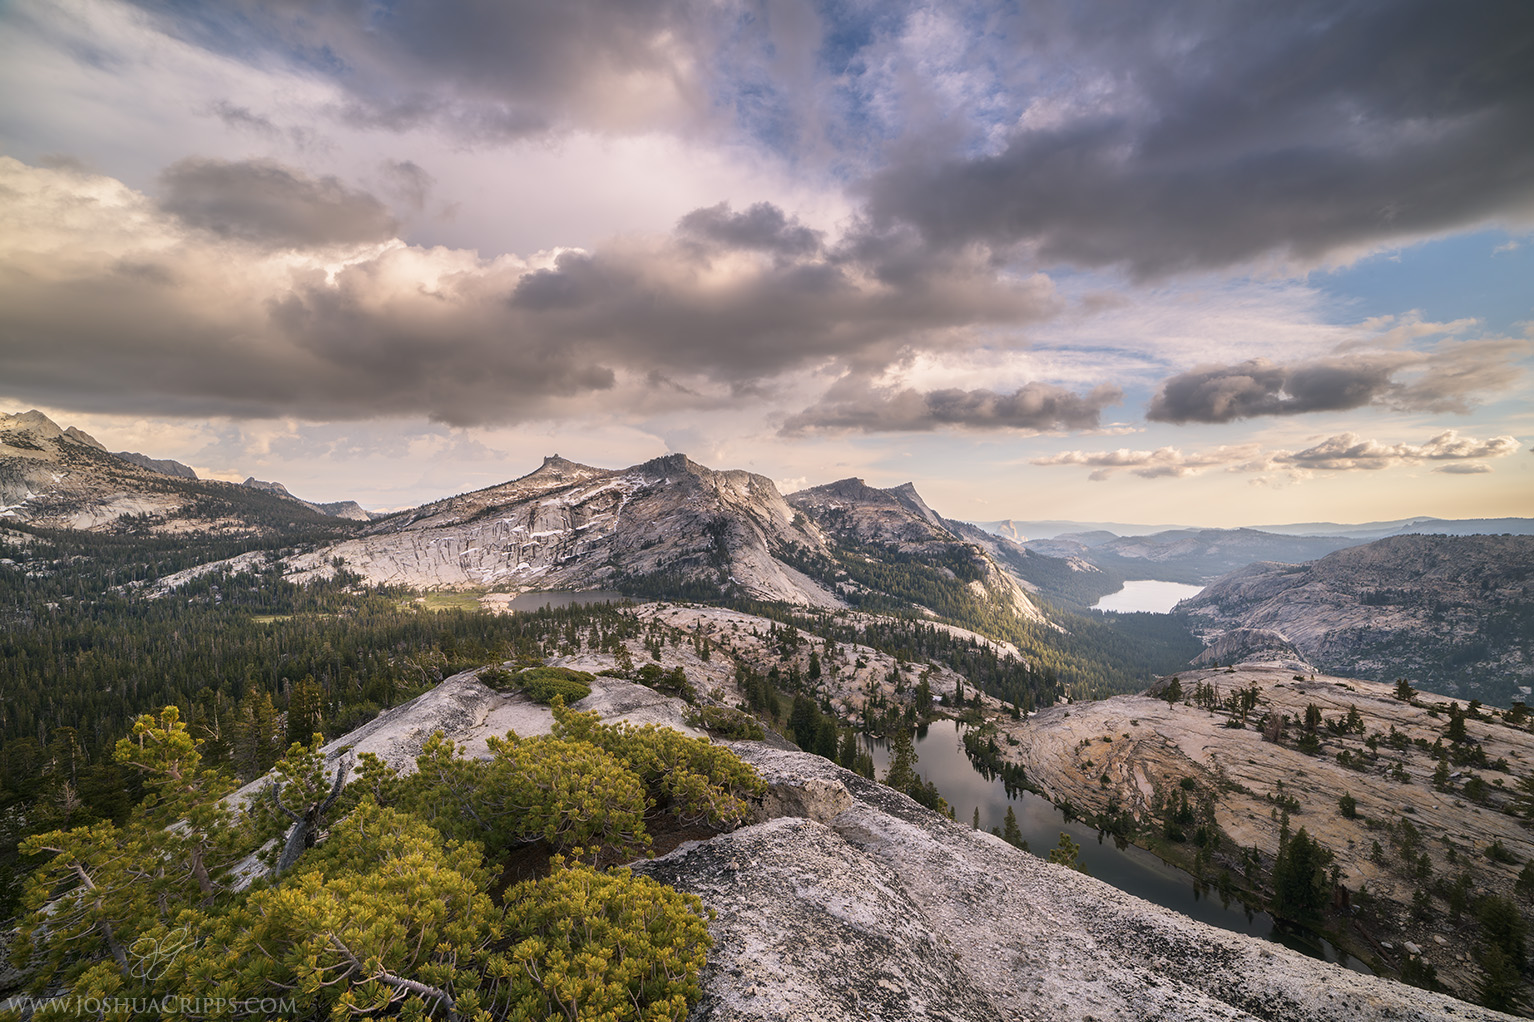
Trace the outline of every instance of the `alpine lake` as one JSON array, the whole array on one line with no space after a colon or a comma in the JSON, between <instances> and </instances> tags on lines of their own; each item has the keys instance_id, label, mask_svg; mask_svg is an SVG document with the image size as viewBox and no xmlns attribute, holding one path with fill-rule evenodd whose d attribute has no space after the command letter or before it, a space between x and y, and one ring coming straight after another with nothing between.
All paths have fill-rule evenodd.
<instances>
[{"instance_id":1,"label":"alpine lake","mask_svg":"<svg viewBox=\"0 0 1534 1022\"><path fill-rule=\"evenodd\" d=\"M1000 829L1010 805L1030 853L1046 858L1064 832L1081 846L1077 861L1089 874L1130 894L1208 924L1278 943L1310 956L1365 974L1372 972L1366 964L1340 950L1323 937L1279 921L1266 912L1249 908L1238 899L1223 900L1216 889L1143 849L1116 840L1064 815L1050 800L1023 790L1010 796L1001 778L988 779L973 766L961 743L965 724L949 719L938 719L917 730L914 745L917 756L916 772L933 783L953 808L959 823L971 822L978 807L981 830ZM887 740L869 739L868 744L879 777L889 768L890 750Z\"/></svg>"}]
</instances>

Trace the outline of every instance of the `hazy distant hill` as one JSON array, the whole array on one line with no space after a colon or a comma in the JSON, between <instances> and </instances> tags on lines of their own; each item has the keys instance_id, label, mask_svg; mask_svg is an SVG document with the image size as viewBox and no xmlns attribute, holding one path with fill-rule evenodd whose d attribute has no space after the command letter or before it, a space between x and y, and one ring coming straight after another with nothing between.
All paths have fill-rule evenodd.
<instances>
[{"instance_id":1,"label":"hazy distant hill","mask_svg":"<svg viewBox=\"0 0 1534 1022\"><path fill-rule=\"evenodd\" d=\"M155 459L140 453L132 452L114 452L116 456L148 470L181 478L196 480L198 477L193 469L177 461L168 459Z\"/></svg>"},{"instance_id":2,"label":"hazy distant hill","mask_svg":"<svg viewBox=\"0 0 1534 1022\"><path fill-rule=\"evenodd\" d=\"M1441 692L1477 697L1502 706L1534 686L1534 536L1400 536L1348 548L1306 564L1255 563L1220 580L1178 607L1203 626L1209 640L1228 630L1242 628L1278 634L1311 663L1326 671L1385 681L1404 676Z\"/></svg>"},{"instance_id":3,"label":"hazy distant hill","mask_svg":"<svg viewBox=\"0 0 1534 1022\"><path fill-rule=\"evenodd\" d=\"M1255 525L1248 527L1262 532L1298 536L1333 536L1364 540L1416 533L1450 535L1499 534L1534 534L1534 518L1441 519L1430 516L1418 516L1410 518L1350 524L1325 522ZM1118 537L1146 536L1169 531L1198 530L1202 527L1180 524L1134 524L1118 522L1060 520L1005 520L973 523L981 528L1017 542L1053 539L1064 536L1079 539L1082 533L1102 532Z\"/></svg>"},{"instance_id":4,"label":"hazy distant hill","mask_svg":"<svg viewBox=\"0 0 1534 1022\"><path fill-rule=\"evenodd\" d=\"M1202 584L1258 561L1297 563L1313 560L1334 551L1394 535L1534 535L1534 519L1518 518L1442 520L1426 516L1392 521L1355 524L1309 523L1228 529L1125 525L1117 522L1007 521L981 523L978 527L1009 543L1052 558L1076 559L1104 571L1104 578L1143 579Z\"/></svg>"},{"instance_id":5,"label":"hazy distant hill","mask_svg":"<svg viewBox=\"0 0 1534 1022\"><path fill-rule=\"evenodd\" d=\"M1102 532L1062 535L1051 540L1025 542L1025 548L1056 557L1074 556L1126 578L1149 578L1201 585L1256 561L1302 562L1312 560L1342 548L1357 545L1359 540L1336 536L1286 536L1249 529L1190 529L1167 531L1145 536L1116 537Z\"/></svg>"},{"instance_id":6,"label":"hazy distant hill","mask_svg":"<svg viewBox=\"0 0 1534 1022\"><path fill-rule=\"evenodd\" d=\"M298 503L322 514L357 521L370 521L387 516L371 514L354 501L345 501L325 503L317 503L304 500L293 495L282 483L258 480L253 477L247 477L242 485L278 496Z\"/></svg>"}]
</instances>

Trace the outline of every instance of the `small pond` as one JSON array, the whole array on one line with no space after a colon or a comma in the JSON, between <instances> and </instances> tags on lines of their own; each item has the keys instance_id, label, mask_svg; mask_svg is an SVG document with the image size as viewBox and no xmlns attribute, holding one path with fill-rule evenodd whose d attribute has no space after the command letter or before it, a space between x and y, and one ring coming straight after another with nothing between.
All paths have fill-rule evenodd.
<instances>
[{"instance_id":1,"label":"small pond","mask_svg":"<svg viewBox=\"0 0 1534 1022\"><path fill-rule=\"evenodd\" d=\"M594 590L578 592L558 591L536 591L522 593L511 600L507 606L509 611L536 611L547 607L558 608L611 602L618 603L631 599L623 594L615 591Z\"/></svg>"},{"instance_id":2,"label":"small pond","mask_svg":"<svg viewBox=\"0 0 1534 1022\"><path fill-rule=\"evenodd\" d=\"M962 742L963 724L943 718L918 731L914 748L918 757L917 772L933 783L954 808L959 823L969 822L978 807L981 829L1001 828L1009 804L1012 808L1031 852L1045 858L1064 832L1081 845L1079 860L1090 874L1126 892L1211 925L1278 942L1316 958L1338 963L1355 971L1369 973L1369 968L1320 937L1282 925L1266 912L1248 910L1236 898L1223 905L1216 888L1201 888L1191 875L1132 845L1117 847L1112 835L1102 835L1080 822L1067 822L1061 811L1045 798L1025 791L1010 799L1001 779L988 780L976 770L964 752ZM880 777L889 763L888 742L872 739L868 743Z\"/></svg>"},{"instance_id":3,"label":"small pond","mask_svg":"<svg viewBox=\"0 0 1534 1022\"><path fill-rule=\"evenodd\" d=\"M1122 588L1115 592L1104 596L1091 606L1095 609L1107 612L1130 613L1138 612L1159 613L1169 613L1178 602L1198 594L1204 587L1188 584L1155 580L1134 580L1125 582Z\"/></svg>"}]
</instances>

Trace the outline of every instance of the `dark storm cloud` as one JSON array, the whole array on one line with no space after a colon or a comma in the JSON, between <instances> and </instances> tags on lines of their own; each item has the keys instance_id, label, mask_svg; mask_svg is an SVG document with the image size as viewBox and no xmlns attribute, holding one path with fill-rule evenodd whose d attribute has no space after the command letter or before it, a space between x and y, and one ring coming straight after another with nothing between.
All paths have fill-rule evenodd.
<instances>
[{"instance_id":1,"label":"dark storm cloud","mask_svg":"<svg viewBox=\"0 0 1534 1022\"><path fill-rule=\"evenodd\" d=\"M161 207L190 225L222 236L269 245L299 247L387 240L394 232L396 226L386 207L372 195L351 190L334 177L315 178L265 159L236 162L190 158L171 165L161 175Z\"/></svg>"},{"instance_id":2,"label":"dark storm cloud","mask_svg":"<svg viewBox=\"0 0 1534 1022\"><path fill-rule=\"evenodd\" d=\"M1139 275L1230 265L1271 252L1310 260L1340 249L1459 226L1495 217L1534 214L1534 4L1517 0L1461 5L1415 0L1401 3L1304 3L1264 6L1192 2L1119 8L1028 5L1005 30L1025 53L1058 60L1075 85L1058 114L1012 132L1000 147L979 155L913 155L873 176L865 188L874 221L912 223L933 244L1025 245L1041 259L1097 266L1123 264Z\"/></svg>"},{"instance_id":3,"label":"dark storm cloud","mask_svg":"<svg viewBox=\"0 0 1534 1022\"><path fill-rule=\"evenodd\" d=\"M732 212L728 203L695 210L682 217L677 227L680 234L728 248L772 252L787 256L794 256L812 253L822 245L822 233L804 226L771 203L757 202L741 213Z\"/></svg>"},{"instance_id":4,"label":"dark storm cloud","mask_svg":"<svg viewBox=\"0 0 1534 1022\"><path fill-rule=\"evenodd\" d=\"M594 254L568 250L543 269L458 249L369 245L381 206L335 183L306 179L266 164L182 163L166 175L172 215L111 179L35 169L0 157L0 188L18 195L12 233L0 237L0 363L10 384L44 396L72 392L105 409L163 414L298 415L322 420L420 414L457 425L515 421L560 414L561 403L602 394L602 409L615 414L656 406L658 379L667 411L757 398L787 374L830 364L880 366L913 350L938 351L967 346L975 329L1026 323L1055 313L1058 299L1045 278L1001 279L985 260L965 253L938 254L891 286L853 253L821 250L788 255L797 225L787 220L728 253L691 235L623 239ZM286 243L253 250L241 219L255 204L283 229L264 229L259 240ZM960 415L963 401L949 401L940 414ZM252 182L255 196L237 194L240 181ZM348 249L335 243L348 235L361 243ZM312 248L293 244L306 231Z\"/></svg>"},{"instance_id":5,"label":"dark storm cloud","mask_svg":"<svg viewBox=\"0 0 1534 1022\"><path fill-rule=\"evenodd\" d=\"M1512 360L1528 352L1528 342L1519 339L1495 338L1451 344L1429 353L1388 352L1354 355L1284 366L1259 358L1228 366L1203 366L1167 379L1152 400L1146 418L1171 423L1224 423L1252 417L1349 410L1377 403L1406 411L1465 412L1483 395L1510 386L1520 375Z\"/></svg>"},{"instance_id":6,"label":"dark storm cloud","mask_svg":"<svg viewBox=\"0 0 1534 1022\"><path fill-rule=\"evenodd\" d=\"M1394 365L1365 360L1323 362L1293 367L1279 366L1260 358L1229 366L1202 367L1167 380L1153 399L1146 417L1151 420L1178 423L1198 422L1219 423L1258 416L1344 410L1365 406L1389 390Z\"/></svg>"},{"instance_id":7,"label":"dark storm cloud","mask_svg":"<svg viewBox=\"0 0 1534 1022\"><path fill-rule=\"evenodd\" d=\"M633 248L616 245L596 253L564 252L551 268L522 275L508 303L564 337L621 349L661 365L704 374L734 387L825 359L883 366L909 345L934 350L966 344L965 328L1030 323L1053 313L1058 306L1051 283L1043 278L1002 279L983 254L930 252L907 267L897 286L882 275L882 264L848 248L795 250L808 243L800 226L766 205L738 216L713 206L682 217L678 235L657 246ZM732 243L737 252L758 252L748 265L716 269L709 246L699 247L698 236L710 232L715 244Z\"/></svg>"},{"instance_id":8,"label":"dark storm cloud","mask_svg":"<svg viewBox=\"0 0 1534 1022\"><path fill-rule=\"evenodd\" d=\"M1060 429L1090 429L1099 425L1102 409L1123 399L1119 388L1104 385L1082 395L1048 384L1031 382L1010 393L950 388L921 392L911 388L875 388L860 379L847 378L834 387L817 404L786 420L782 432L791 435L811 430L855 430L864 432L929 431L946 428L985 430L1009 429L1038 432Z\"/></svg>"}]
</instances>

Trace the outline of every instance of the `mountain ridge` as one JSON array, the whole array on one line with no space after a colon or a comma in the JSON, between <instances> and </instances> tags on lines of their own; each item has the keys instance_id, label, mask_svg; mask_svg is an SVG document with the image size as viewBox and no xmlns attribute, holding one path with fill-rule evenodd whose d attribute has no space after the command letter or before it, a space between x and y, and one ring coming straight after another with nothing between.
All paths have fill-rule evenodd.
<instances>
[{"instance_id":1,"label":"mountain ridge","mask_svg":"<svg viewBox=\"0 0 1534 1022\"><path fill-rule=\"evenodd\" d=\"M1534 615L1534 537L1406 535L1349 547L1302 565L1257 562L1229 574L1178 606L1211 643L1237 628L1283 639L1308 661L1329 672L1385 681L1401 675L1452 695L1468 695L1503 704L1534 684L1534 652L1526 627Z\"/></svg>"}]
</instances>

